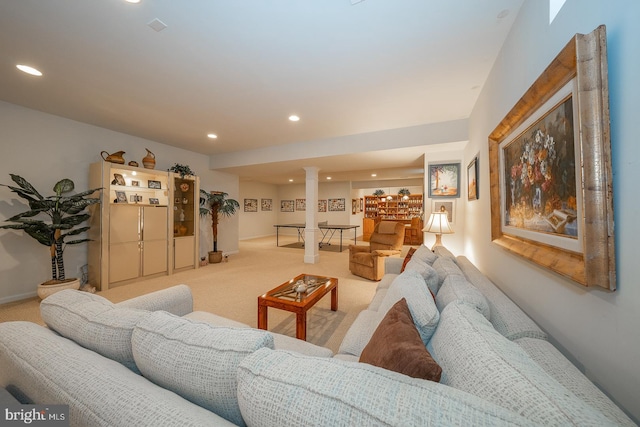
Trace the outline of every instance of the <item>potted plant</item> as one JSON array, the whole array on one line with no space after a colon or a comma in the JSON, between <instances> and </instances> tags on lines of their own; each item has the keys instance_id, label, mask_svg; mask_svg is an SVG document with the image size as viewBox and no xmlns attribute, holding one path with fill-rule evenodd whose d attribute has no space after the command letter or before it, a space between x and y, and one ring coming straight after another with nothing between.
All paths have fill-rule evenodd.
<instances>
[{"instance_id":1,"label":"potted plant","mask_svg":"<svg viewBox=\"0 0 640 427\"><path fill-rule=\"evenodd\" d=\"M178 173L183 180L185 176L195 176L195 172L192 171L188 165L183 165L176 163L174 165L169 168L169 171L176 173Z\"/></svg>"},{"instance_id":2,"label":"potted plant","mask_svg":"<svg viewBox=\"0 0 640 427\"><path fill-rule=\"evenodd\" d=\"M224 192L207 192L201 189L200 192L200 209L199 211L201 216L211 215L212 223L213 245L213 251L209 252L209 263L219 263L222 259L222 252L218 252L217 247L218 224L220 215L229 217L236 213L239 208L239 204L236 200L228 198L228 194Z\"/></svg>"},{"instance_id":3,"label":"potted plant","mask_svg":"<svg viewBox=\"0 0 640 427\"><path fill-rule=\"evenodd\" d=\"M403 188L398 191L398 195L402 197L404 199L402 200L407 200L411 194L408 188Z\"/></svg>"},{"instance_id":4,"label":"potted plant","mask_svg":"<svg viewBox=\"0 0 640 427\"><path fill-rule=\"evenodd\" d=\"M98 188L71 195L65 195L74 190L74 182L69 179L63 179L57 182L53 188L55 195L44 197L26 180L18 175L10 174L11 178L18 186L3 185L27 201L30 209L5 220L14 224L0 225L0 229L9 229L22 230L42 244L50 248L52 279L38 286L38 294L42 300L51 294L63 289L70 288L77 289L81 286L78 278L66 279L63 256L66 246L78 244L89 241L89 238L71 238L87 231L91 227L87 226L80 227L91 215L84 210L90 205L100 203L100 199L87 197L102 189Z\"/></svg>"}]
</instances>

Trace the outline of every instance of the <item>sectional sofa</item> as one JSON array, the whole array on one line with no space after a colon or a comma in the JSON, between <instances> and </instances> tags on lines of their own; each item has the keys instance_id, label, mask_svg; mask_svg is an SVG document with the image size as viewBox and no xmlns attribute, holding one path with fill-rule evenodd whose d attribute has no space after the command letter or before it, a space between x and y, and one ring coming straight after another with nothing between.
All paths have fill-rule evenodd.
<instances>
[{"instance_id":1,"label":"sectional sofa","mask_svg":"<svg viewBox=\"0 0 640 427\"><path fill-rule=\"evenodd\" d=\"M570 425L589 426L636 425L549 342L545 333L464 257L455 257L442 247L435 254L421 245L409 259L387 258L386 271L368 308L360 313L346 335L337 354L304 341L261 330L210 313L193 311L191 292L185 284L115 304L97 295L68 290L49 297L40 304L46 328L29 322L0 323L0 385L21 403L69 404L71 426L213 426L236 425L263 426L318 426L391 425L395 426L498 425Z\"/></svg>"}]
</instances>

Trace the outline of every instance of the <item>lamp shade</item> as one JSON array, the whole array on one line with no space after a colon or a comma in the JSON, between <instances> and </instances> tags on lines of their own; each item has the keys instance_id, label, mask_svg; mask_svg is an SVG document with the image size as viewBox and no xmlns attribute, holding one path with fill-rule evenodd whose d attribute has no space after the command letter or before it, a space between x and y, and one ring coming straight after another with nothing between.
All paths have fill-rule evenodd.
<instances>
[{"instance_id":1,"label":"lamp shade","mask_svg":"<svg viewBox=\"0 0 640 427\"><path fill-rule=\"evenodd\" d=\"M430 216L425 226L422 231L427 232L439 234L450 234L454 233L454 232L449 223L446 212L435 212L430 214Z\"/></svg>"}]
</instances>

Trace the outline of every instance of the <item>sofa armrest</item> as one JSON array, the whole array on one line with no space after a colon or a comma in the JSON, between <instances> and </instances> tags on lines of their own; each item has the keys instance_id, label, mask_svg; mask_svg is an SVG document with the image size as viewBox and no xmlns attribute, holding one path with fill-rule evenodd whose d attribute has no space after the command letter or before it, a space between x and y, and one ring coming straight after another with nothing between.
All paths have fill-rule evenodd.
<instances>
[{"instance_id":1,"label":"sofa armrest","mask_svg":"<svg viewBox=\"0 0 640 427\"><path fill-rule=\"evenodd\" d=\"M116 304L118 307L122 307L138 309L150 311L156 311L163 310L178 316L183 316L193 311L193 299L190 288L186 285L182 284L154 292L130 299Z\"/></svg>"},{"instance_id":2,"label":"sofa armrest","mask_svg":"<svg viewBox=\"0 0 640 427\"><path fill-rule=\"evenodd\" d=\"M403 261L404 263L404 258L398 257L388 257L384 259L385 265L385 274L400 274L402 269Z\"/></svg>"},{"instance_id":3,"label":"sofa armrest","mask_svg":"<svg viewBox=\"0 0 640 427\"><path fill-rule=\"evenodd\" d=\"M397 250L376 250L372 252L372 255L382 257L391 257L395 255L399 255L401 251Z\"/></svg>"},{"instance_id":4,"label":"sofa armrest","mask_svg":"<svg viewBox=\"0 0 640 427\"><path fill-rule=\"evenodd\" d=\"M359 245L349 245L349 252L352 253L357 253L364 252L368 253L370 252L370 248L369 246Z\"/></svg>"}]
</instances>

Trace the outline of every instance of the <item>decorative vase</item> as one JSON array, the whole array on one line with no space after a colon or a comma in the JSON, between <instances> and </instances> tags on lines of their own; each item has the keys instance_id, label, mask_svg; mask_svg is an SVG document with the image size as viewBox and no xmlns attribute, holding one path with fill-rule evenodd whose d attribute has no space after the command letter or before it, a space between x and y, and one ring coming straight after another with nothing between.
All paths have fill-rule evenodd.
<instances>
[{"instance_id":1,"label":"decorative vase","mask_svg":"<svg viewBox=\"0 0 640 427\"><path fill-rule=\"evenodd\" d=\"M105 161L117 164L124 164L125 162L124 158L123 157L124 151L118 151L114 153L110 154L109 153L105 151L101 151L101 156Z\"/></svg>"},{"instance_id":2,"label":"decorative vase","mask_svg":"<svg viewBox=\"0 0 640 427\"><path fill-rule=\"evenodd\" d=\"M150 169L154 169L156 163L155 156L149 149L145 148L147 152L147 154L142 160L142 161L144 168Z\"/></svg>"},{"instance_id":3,"label":"decorative vase","mask_svg":"<svg viewBox=\"0 0 640 427\"><path fill-rule=\"evenodd\" d=\"M223 253L219 251L215 252L212 251L208 253L209 257L209 263L220 263L222 260Z\"/></svg>"},{"instance_id":4,"label":"decorative vase","mask_svg":"<svg viewBox=\"0 0 640 427\"><path fill-rule=\"evenodd\" d=\"M76 289L76 290L80 288L80 280L77 278L73 279L69 279L62 282L50 280L38 285L37 293L41 300L43 300L47 297L57 292L67 289Z\"/></svg>"}]
</instances>

